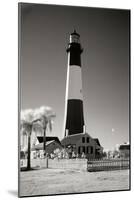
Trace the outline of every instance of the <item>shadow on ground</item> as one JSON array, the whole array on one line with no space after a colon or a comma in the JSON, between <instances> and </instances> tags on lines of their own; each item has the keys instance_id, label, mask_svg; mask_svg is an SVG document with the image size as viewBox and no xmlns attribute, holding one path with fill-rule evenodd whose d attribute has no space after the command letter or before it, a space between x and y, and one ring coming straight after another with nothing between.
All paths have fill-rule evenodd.
<instances>
[{"instance_id":1,"label":"shadow on ground","mask_svg":"<svg viewBox=\"0 0 134 200\"><path fill-rule=\"evenodd\" d=\"M8 193L12 195L13 196L18 197L18 191L16 190L8 190Z\"/></svg>"}]
</instances>

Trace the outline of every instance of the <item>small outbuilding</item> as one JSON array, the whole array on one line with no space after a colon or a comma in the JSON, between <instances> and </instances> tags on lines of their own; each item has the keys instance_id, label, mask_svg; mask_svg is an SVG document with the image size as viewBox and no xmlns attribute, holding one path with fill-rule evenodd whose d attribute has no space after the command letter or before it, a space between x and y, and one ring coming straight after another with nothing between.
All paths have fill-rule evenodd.
<instances>
[{"instance_id":1,"label":"small outbuilding","mask_svg":"<svg viewBox=\"0 0 134 200\"><path fill-rule=\"evenodd\" d=\"M62 149L63 148L58 138L59 137L51 137L47 136L46 139L46 152L48 155L53 154L54 150L58 149ZM32 150L32 154L34 156L32 156L33 158L37 156L38 155L43 155L43 148L44 148L43 144L44 146L43 142L43 138L44 137L41 136L37 137L37 142L34 146L33 144Z\"/></svg>"},{"instance_id":2,"label":"small outbuilding","mask_svg":"<svg viewBox=\"0 0 134 200\"><path fill-rule=\"evenodd\" d=\"M129 158L130 154L130 144L123 144L119 146L119 149L120 157L125 158Z\"/></svg>"}]
</instances>

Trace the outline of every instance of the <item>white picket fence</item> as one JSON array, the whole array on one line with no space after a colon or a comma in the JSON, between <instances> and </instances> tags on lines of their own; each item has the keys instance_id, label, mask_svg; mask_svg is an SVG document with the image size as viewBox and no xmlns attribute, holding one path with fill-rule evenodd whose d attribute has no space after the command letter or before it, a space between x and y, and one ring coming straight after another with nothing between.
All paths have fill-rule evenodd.
<instances>
[{"instance_id":1,"label":"white picket fence","mask_svg":"<svg viewBox=\"0 0 134 200\"><path fill-rule=\"evenodd\" d=\"M87 170L90 171L103 171L112 170L116 170L129 169L130 167L130 163L129 159L106 159L102 160L89 160L87 163Z\"/></svg>"},{"instance_id":2,"label":"white picket fence","mask_svg":"<svg viewBox=\"0 0 134 200\"><path fill-rule=\"evenodd\" d=\"M97 171L111 170L124 169L129 169L130 165L129 159L93 159L88 161L87 159L51 159L47 158L43 159L37 158L39 159L32 159L31 162L31 167L47 168L60 169L76 169L80 170ZM22 167L26 167L27 163L27 162L26 158L25 160L21 160L20 166Z\"/></svg>"}]
</instances>

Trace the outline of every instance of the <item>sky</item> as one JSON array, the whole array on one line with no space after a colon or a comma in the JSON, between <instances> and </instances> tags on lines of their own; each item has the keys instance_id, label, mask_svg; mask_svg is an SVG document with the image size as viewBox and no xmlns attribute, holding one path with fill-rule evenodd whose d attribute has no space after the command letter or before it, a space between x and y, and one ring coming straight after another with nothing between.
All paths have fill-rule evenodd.
<instances>
[{"instance_id":1,"label":"sky","mask_svg":"<svg viewBox=\"0 0 134 200\"><path fill-rule=\"evenodd\" d=\"M53 126L53 131L47 135L58 136L61 140L63 136L63 127L65 107L65 98L67 67L67 56L66 49L68 45L70 32L71 34L75 28L80 35L81 45L85 51L81 54L82 72L83 98L84 110L84 118L87 132L94 138L98 138L102 146L106 149L110 149L114 148L116 144L121 144L129 141L129 10L118 10L80 7L60 6L32 4L21 4L20 25L20 67L21 101L21 109L37 108L43 105L50 106L56 114Z\"/></svg>"}]
</instances>

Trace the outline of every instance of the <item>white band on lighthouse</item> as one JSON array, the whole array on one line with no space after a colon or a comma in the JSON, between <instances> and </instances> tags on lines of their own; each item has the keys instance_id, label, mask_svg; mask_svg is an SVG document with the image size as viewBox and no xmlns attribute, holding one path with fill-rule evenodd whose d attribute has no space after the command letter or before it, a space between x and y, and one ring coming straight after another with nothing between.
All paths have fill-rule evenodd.
<instances>
[{"instance_id":1,"label":"white band on lighthouse","mask_svg":"<svg viewBox=\"0 0 134 200\"><path fill-rule=\"evenodd\" d=\"M69 74L68 89L68 99L76 99L83 100L82 89L82 82L81 71L81 67L76 65L72 65L68 67L70 68L69 70Z\"/></svg>"}]
</instances>

